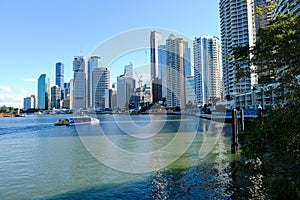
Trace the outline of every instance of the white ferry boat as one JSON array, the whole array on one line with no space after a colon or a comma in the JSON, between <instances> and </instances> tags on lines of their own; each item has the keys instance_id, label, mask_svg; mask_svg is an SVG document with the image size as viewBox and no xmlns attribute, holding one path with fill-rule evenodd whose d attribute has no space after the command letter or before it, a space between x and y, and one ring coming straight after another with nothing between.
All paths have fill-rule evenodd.
<instances>
[{"instance_id":1,"label":"white ferry boat","mask_svg":"<svg viewBox=\"0 0 300 200\"><path fill-rule=\"evenodd\" d=\"M87 116L74 116L76 117L71 117L63 120L59 119L57 123L55 123L55 126L72 126L76 125L91 124L99 124L100 120L96 118Z\"/></svg>"}]
</instances>

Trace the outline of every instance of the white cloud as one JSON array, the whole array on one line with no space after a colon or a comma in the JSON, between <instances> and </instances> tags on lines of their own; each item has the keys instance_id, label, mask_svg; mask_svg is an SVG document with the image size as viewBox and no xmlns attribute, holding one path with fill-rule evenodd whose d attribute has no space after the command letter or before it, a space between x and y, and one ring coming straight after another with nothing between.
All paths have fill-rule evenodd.
<instances>
[{"instance_id":1,"label":"white cloud","mask_svg":"<svg viewBox=\"0 0 300 200\"><path fill-rule=\"evenodd\" d=\"M0 90L10 93L12 91L11 88L10 88L6 86L1 86L0 84Z\"/></svg>"},{"instance_id":2,"label":"white cloud","mask_svg":"<svg viewBox=\"0 0 300 200\"><path fill-rule=\"evenodd\" d=\"M25 89L21 89L20 92L23 94L28 94L29 92L29 91Z\"/></svg>"},{"instance_id":3,"label":"white cloud","mask_svg":"<svg viewBox=\"0 0 300 200\"><path fill-rule=\"evenodd\" d=\"M37 82L37 80L33 78L25 78L24 81L27 82Z\"/></svg>"},{"instance_id":4,"label":"white cloud","mask_svg":"<svg viewBox=\"0 0 300 200\"><path fill-rule=\"evenodd\" d=\"M0 94L0 106L4 106L3 105L7 106L11 106L17 108L22 108L23 106L23 96L20 94Z\"/></svg>"}]
</instances>

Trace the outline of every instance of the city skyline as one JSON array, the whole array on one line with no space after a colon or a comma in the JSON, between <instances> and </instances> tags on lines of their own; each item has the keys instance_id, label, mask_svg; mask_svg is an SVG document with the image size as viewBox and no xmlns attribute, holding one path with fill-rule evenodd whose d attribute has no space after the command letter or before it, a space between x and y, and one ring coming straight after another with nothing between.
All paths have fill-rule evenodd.
<instances>
[{"instance_id":1,"label":"city skyline","mask_svg":"<svg viewBox=\"0 0 300 200\"><path fill-rule=\"evenodd\" d=\"M192 1L188 4L177 3L172 1L173 9L169 11L169 2L133 2L130 6L125 2L120 2L116 3L106 2L105 4L95 1L83 4L75 4L68 1L62 2L58 1L46 2L42 4L36 1L20 2L16 6L9 2L3 2L0 11L2 20L0 24L4 31L0 34L0 41L2 45L0 52L0 56L2 59L2 72L7 75L0 80L0 104L8 106L23 107L23 98L33 94L37 95L37 80L40 74L48 74L51 86L55 85L55 64L59 62L64 64L64 81L68 83L73 76L72 63L74 56L80 55L80 51L82 51L82 55L87 56L99 44L105 41L111 37L125 31L137 29L145 27L157 27L175 30L184 34L191 38L205 34L219 36L219 23L218 0L205 2ZM118 62L106 67L110 67L111 71L111 83L116 82L117 75L115 71L120 71L124 65L131 62L137 66L144 63L149 64L149 52L145 52L148 53L147 60L145 54L141 63L140 59L128 59L120 65ZM181 9L188 11L183 15L177 15L170 17L170 12L178 11L178 14ZM157 10L159 14L153 14L153 11L145 9L157 4ZM129 7L135 11L131 13L126 11ZM55 15L59 12L63 13L63 15ZM111 13L118 13L109 17ZM101 12L95 12L101 8ZM14 16L10 13L18 13ZM11 12L12 9L18 12ZM211 20L202 20L207 18ZM89 6L92 2L93 6ZM98 19L100 21L97 26Z\"/></svg>"}]
</instances>

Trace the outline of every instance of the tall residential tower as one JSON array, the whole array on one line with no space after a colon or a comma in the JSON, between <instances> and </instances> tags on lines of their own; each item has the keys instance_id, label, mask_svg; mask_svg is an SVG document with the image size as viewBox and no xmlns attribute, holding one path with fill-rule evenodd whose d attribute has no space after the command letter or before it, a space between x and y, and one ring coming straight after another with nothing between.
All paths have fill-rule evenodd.
<instances>
[{"instance_id":1,"label":"tall residential tower","mask_svg":"<svg viewBox=\"0 0 300 200\"><path fill-rule=\"evenodd\" d=\"M222 76L221 57L219 40L217 37L207 36L203 36L198 38L195 38L194 43L194 72L196 101L198 105L202 105L207 104L212 102L210 101L217 99L221 100L222 96Z\"/></svg>"},{"instance_id":2,"label":"tall residential tower","mask_svg":"<svg viewBox=\"0 0 300 200\"><path fill-rule=\"evenodd\" d=\"M219 4L220 18L221 37L222 51L222 59L223 81L224 90L223 94L233 96L237 94L249 92L251 91L251 86L257 83L257 74L251 74L252 77L241 79L238 83L236 77L236 72L233 59L228 59L232 52L233 47L240 46L247 46L245 45L253 46L255 41L255 25L254 4L254 0L220 0ZM250 72L250 68L255 68L252 66L245 65L241 67Z\"/></svg>"},{"instance_id":3,"label":"tall residential tower","mask_svg":"<svg viewBox=\"0 0 300 200\"><path fill-rule=\"evenodd\" d=\"M167 76L167 97L166 102L168 107L177 107L185 108L186 101L185 96L185 43L183 39L172 34L171 34L167 40L166 43L166 60L167 68L166 72Z\"/></svg>"}]
</instances>

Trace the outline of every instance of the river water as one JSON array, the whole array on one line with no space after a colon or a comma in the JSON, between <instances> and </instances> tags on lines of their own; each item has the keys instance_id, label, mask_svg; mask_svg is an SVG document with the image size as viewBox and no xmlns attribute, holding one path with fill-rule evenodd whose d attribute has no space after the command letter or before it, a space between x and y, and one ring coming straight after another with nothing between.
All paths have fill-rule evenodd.
<instances>
[{"instance_id":1,"label":"river water","mask_svg":"<svg viewBox=\"0 0 300 200\"><path fill-rule=\"evenodd\" d=\"M100 125L85 125L74 127L58 127L53 125L58 119L69 117L68 115L45 115L41 116L34 115L21 118L0 118L0 199L220 199L253 198L257 195L261 196L262 187L259 179L245 184L236 176L233 162L234 158L230 153L230 143L231 125L204 120L193 116L151 115L97 115L100 120Z\"/></svg>"}]
</instances>

